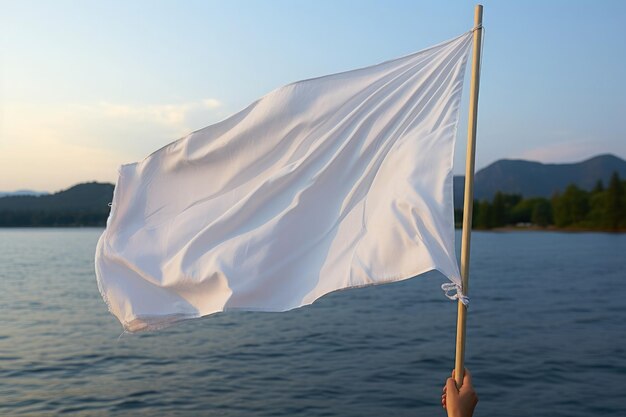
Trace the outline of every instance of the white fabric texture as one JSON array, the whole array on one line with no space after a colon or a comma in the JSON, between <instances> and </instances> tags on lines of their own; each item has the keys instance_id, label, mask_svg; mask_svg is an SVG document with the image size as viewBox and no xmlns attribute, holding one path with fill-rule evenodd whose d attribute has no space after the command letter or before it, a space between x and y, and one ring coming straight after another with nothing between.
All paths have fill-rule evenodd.
<instances>
[{"instance_id":1,"label":"white fabric texture","mask_svg":"<svg viewBox=\"0 0 626 417\"><path fill-rule=\"evenodd\" d=\"M452 161L466 61L471 45L471 31L457 38L402 58L355 70L298 82L275 90L228 119L195 132L160 149L140 162L121 166L107 226L96 248L95 266L100 291L110 310L129 332L159 328L182 319L194 318L230 309L284 311L310 304L325 294L340 289L403 280L436 268L460 289L461 281L454 248Z\"/></svg>"}]
</instances>

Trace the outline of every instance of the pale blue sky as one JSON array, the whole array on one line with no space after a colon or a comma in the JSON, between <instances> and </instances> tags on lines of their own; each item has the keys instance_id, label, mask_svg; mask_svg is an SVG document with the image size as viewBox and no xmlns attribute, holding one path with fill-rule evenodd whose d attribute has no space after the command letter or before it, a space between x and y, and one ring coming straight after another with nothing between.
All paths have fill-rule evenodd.
<instances>
[{"instance_id":1,"label":"pale blue sky","mask_svg":"<svg viewBox=\"0 0 626 417\"><path fill-rule=\"evenodd\" d=\"M273 89L293 81L364 66L413 52L454 37L472 27L474 1L31 1L0 1L0 191L22 188L55 191L86 180L115 181L118 164L136 161L167 143L191 131L223 119ZM622 82L626 69L626 1L525 1L483 1L486 32L480 102L477 165L479 169L500 158L521 158L552 162L578 161L599 153L613 153L626 159L626 88ZM455 172L463 172L466 115L464 110L458 140ZM467 83L463 101L467 103Z\"/></svg>"}]
</instances>

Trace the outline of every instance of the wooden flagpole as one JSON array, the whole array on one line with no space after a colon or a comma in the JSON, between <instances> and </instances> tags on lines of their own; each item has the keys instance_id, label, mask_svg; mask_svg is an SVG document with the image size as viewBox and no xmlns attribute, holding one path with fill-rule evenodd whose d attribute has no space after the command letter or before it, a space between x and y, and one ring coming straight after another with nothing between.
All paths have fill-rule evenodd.
<instances>
[{"instance_id":1,"label":"wooden flagpole","mask_svg":"<svg viewBox=\"0 0 626 417\"><path fill-rule=\"evenodd\" d=\"M466 157L466 163L463 220L461 256L461 272L463 292L468 295L470 244L472 220L474 175L475 165L475 149L477 118L481 51L482 33L482 23L483 5L475 5L473 41L473 49L470 92L467 150ZM456 351L455 366L455 381L458 388L462 386L464 371L465 344L467 307L459 300L458 305Z\"/></svg>"}]
</instances>

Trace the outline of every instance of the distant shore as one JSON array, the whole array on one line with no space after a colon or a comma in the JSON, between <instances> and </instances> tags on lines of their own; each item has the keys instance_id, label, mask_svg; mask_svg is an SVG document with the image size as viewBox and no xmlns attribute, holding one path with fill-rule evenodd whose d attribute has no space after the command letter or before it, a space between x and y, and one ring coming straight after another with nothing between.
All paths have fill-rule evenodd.
<instances>
[{"instance_id":1,"label":"distant shore","mask_svg":"<svg viewBox=\"0 0 626 417\"><path fill-rule=\"evenodd\" d=\"M586 228L577 227L559 228L552 226L547 227L531 226L507 226L488 229L480 228L473 228L472 231L483 232L500 232L504 233L509 232L549 232L572 233L610 233L617 234L626 233L626 229L612 230L608 229ZM105 229L105 224L91 224L75 225L32 225L0 226L0 230L23 229L61 229L65 228L69 229L96 228ZM459 230L462 229L458 224L454 229Z\"/></svg>"},{"instance_id":2,"label":"distant shore","mask_svg":"<svg viewBox=\"0 0 626 417\"><path fill-rule=\"evenodd\" d=\"M481 228L473 228L472 231L491 232L512 232L516 231L533 232L551 232L574 233L587 233L591 232L600 233L626 233L626 229L620 229L616 230L606 229L592 228L574 227L560 228L552 226L545 227L533 226L507 226L501 227L487 229ZM456 227L457 229L461 229L461 227Z\"/></svg>"}]
</instances>

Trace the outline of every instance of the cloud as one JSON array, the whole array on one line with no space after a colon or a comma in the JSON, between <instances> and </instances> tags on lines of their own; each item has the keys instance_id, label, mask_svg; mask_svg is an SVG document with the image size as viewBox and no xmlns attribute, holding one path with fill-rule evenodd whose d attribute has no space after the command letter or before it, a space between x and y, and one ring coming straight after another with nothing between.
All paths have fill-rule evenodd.
<instances>
[{"instance_id":1,"label":"cloud","mask_svg":"<svg viewBox=\"0 0 626 417\"><path fill-rule=\"evenodd\" d=\"M172 105L154 105L136 106L103 102L91 107L87 106L86 110L94 111L102 114L107 117L145 122L149 122L177 128L187 128L188 117L191 112L207 109L214 110L221 106L221 102L214 98L207 98L199 101Z\"/></svg>"},{"instance_id":2,"label":"cloud","mask_svg":"<svg viewBox=\"0 0 626 417\"><path fill-rule=\"evenodd\" d=\"M208 108L211 109L215 109L221 106L221 102L216 99L212 98L207 99L203 100L203 104Z\"/></svg>"}]
</instances>

